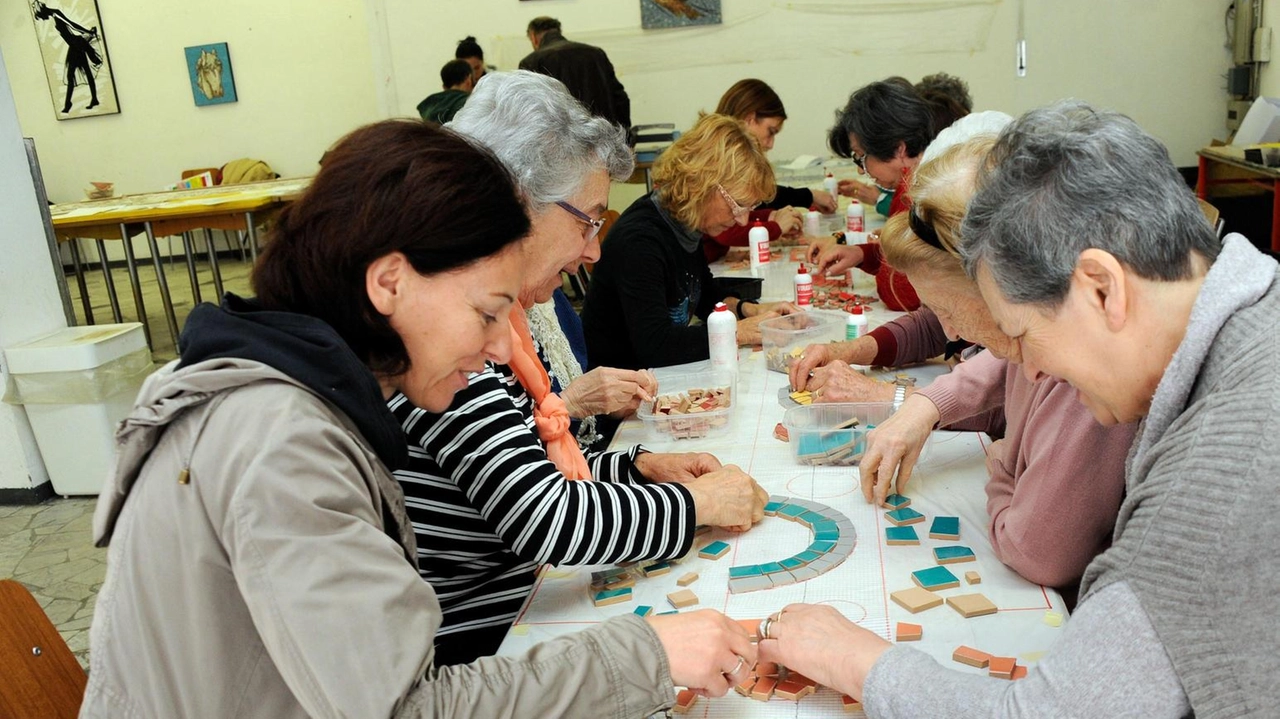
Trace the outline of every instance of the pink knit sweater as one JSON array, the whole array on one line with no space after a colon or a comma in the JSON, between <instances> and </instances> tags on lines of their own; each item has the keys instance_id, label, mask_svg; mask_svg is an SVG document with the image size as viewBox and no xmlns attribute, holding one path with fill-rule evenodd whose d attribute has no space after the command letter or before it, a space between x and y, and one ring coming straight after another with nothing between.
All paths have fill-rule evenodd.
<instances>
[{"instance_id":1,"label":"pink knit sweater","mask_svg":"<svg viewBox=\"0 0 1280 719\"><path fill-rule=\"evenodd\" d=\"M999 559L1030 581L1053 587L1074 587L1091 559L1108 547L1124 491L1124 463L1137 429L1136 423L1104 428L1079 401L1075 388L1059 379L1028 380L1017 365L982 351L919 392L937 406L944 426L1002 405L1007 423L1005 438L988 448L987 467L991 478L986 486L990 541Z\"/></svg>"}]
</instances>

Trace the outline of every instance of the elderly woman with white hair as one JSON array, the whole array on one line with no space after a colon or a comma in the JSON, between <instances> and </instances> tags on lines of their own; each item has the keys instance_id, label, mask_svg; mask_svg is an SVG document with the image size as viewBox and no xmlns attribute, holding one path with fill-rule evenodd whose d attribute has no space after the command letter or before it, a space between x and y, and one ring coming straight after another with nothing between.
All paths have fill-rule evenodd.
<instances>
[{"instance_id":1,"label":"elderly woman with white hair","mask_svg":"<svg viewBox=\"0 0 1280 719\"><path fill-rule=\"evenodd\" d=\"M869 716L1271 716L1280 702L1280 607L1280 457L1271 446L1280 423L1280 348L1275 319L1280 312L1277 264L1237 234L1219 242L1161 144L1123 116L1074 102L1029 112L1001 135L964 223L962 254L997 322L1014 343L1027 377L1057 376L1071 383L1094 416L1105 425L1143 420L1127 465L1126 492L1111 547L1091 564L1082 582L1082 603L1055 644L1022 681L1011 683L945 669L920 651L891 645L824 607L793 605L772 625L760 653L863 700Z\"/></svg>"},{"instance_id":2,"label":"elderly woman with white hair","mask_svg":"<svg viewBox=\"0 0 1280 719\"><path fill-rule=\"evenodd\" d=\"M746 529L761 519L766 493L738 467L724 467L709 454L657 454L635 447L626 452L582 453L570 431L566 402L552 393L547 361L529 332L525 310L549 299L562 271L599 257L595 236L607 205L610 180L628 177L634 165L622 130L591 115L553 78L523 71L487 75L449 127L494 152L515 178L532 220L532 233L525 241L524 279L518 299L522 309L488 321L510 323L514 354L508 364L489 363L484 371L470 376L448 410L438 413L416 407L401 393L388 401L409 439L409 465L396 472L417 537L420 572L438 593L444 620L436 639L436 666L464 663L495 652L532 588L538 564L584 565L676 558L690 551L697 524Z\"/></svg>"}]
</instances>

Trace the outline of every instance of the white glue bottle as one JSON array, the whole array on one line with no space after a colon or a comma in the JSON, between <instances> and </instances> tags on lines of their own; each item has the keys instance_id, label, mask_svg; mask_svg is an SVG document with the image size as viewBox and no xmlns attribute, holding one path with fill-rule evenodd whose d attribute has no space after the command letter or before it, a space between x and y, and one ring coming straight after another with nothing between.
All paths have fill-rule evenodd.
<instances>
[{"instance_id":1,"label":"white glue bottle","mask_svg":"<svg viewBox=\"0 0 1280 719\"><path fill-rule=\"evenodd\" d=\"M756 270L761 266L770 263L771 255L768 230L760 221L756 221L748 232L748 246L751 269Z\"/></svg>"},{"instance_id":2,"label":"white glue bottle","mask_svg":"<svg viewBox=\"0 0 1280 719\"><path fill-rule=\"evenodd\" d=\"M736 334L736 318L724 302L716 303L714 310L708 317L707 321L710 362L713 370L727 370L736 372L738 368L738 348Z\"/></svg>"},{"instance_id":3,"label":"white glue bottle","mask_svg":"<svg viewBox=\"0 0 1280 719\"><path fill-rule=\"evenodd\" d=\"M807 271L804 265L800 264L797 273L794 277L795 300L795 304L802 309L807 309L811 306L813 293L812 277Z\"/></svg>"},{"instance_id":4,"label":"white glue bottle","mask_svg":"<svg viewBox=\"0 0 1280 719\"><path fill-rule=\"evenodd\" d=\"M860 201L853 199L849 204L846 211L846 232L865 232L864 215L864 209Z\"/></svg>"},{"instance_id":5,"label":"white glue bottle","mask_svg":"<svg viewBox=\"0 0 1280 719\"><path fill-rule=\"evenodd\" d=\"M805 216L804 227L804 234L807 236L819 236L821 233L821 214L815 207L811 207Z\"/></svg>"},{"instance_id":6,"label":"white glue bottle","mask_svg":"<svg viewBox=\"0 0 1280 719\"><path fill-rule=\"evenodd\" d=\"M823 182L826 192L830 194L833 200L838 200L838 182L831 172L828 171L825 176Z\"/></svg>"},{"instance_id":7,"label":"white glue bottle","mask_svg":"<svg viewBox=\"0 0 1280 719\"><path fill-rule=\"evenodd\" d=\"M863 312L863 305L855 305L852 309L846 320L846 340L854 340L864 335L868 324L867 318Z\"/></svg>"}]
</instances>

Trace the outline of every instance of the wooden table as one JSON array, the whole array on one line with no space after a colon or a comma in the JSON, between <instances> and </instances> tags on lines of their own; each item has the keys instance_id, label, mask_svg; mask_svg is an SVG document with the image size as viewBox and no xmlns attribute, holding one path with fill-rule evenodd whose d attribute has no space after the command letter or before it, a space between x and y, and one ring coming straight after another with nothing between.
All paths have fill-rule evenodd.
<instances>
[{"instance_id":1,"label":"wooden table","mask_svg":"<svg viewBox=\"0 0 1280 719\"><path fill-rule=\"evenodd\" d=\"M727 590L729 566L775 561L804 548L811 539L803 527L772 516L742 535L716 530L695 539L693 552L665 576L637 579L633 601L604 607L593 607L587 591L593 567L545 567L530 598L501 647L501 655L521 654L537 642L578 630L646 604L656 611L671 611L665 595L680 589L675 581L689 571L700 575L688 588L698 596L700 604L687 610L713 608L739 619L758 619L793 602L828 603L862 626L892 641L897 621L923 625L923 639L913 645L947 666L970 673L986 673L951 661L951 653L963 644L1000 656L1017 657L1020 665L1034 664L1063 631L1044 622L1046 610L1067 614L1062 598L1053 590L1028 582L997 560L990 544L985 500L985 436L964 432L936 432L906 491L927 521L916 525L920 546L887 546L885 510L866 504L857 488L856 467L813 467L796 462L789 445L771 436L785 412L779 401L789 382L784 374L767 370L761 353L743 349L730 428L726 435L689 440L653 438L635 418L625 422L612 442L615 449L642 443L653 451L708 451L750 473L770 494L818 502L845 515L856 528L857 542L852 555L836 568L808 581L740 595ZM967 619L946 605L912 615L888 599L891 592L913 586L910 572L935 566L932 548L957 544L973 549L977 561L947 566L960 579L961 587L939 591L943 598L980 591L1000 608L995 614ZM701 717L798 717L843 715L838 693L824 689L797 704L777 699L762 704L730 692L726 697L699 701L690 714ZM783 261L764 275L764 296L785 296L796 264ZM958 542L929 539L930 522L938 515L959 517L961 532ZM730 543L732 551L717 561L698 557L696 550L713 539ZM947 370L936 364L905 369L921 386ZM706 362L656 370L660 384L665 376L706 367ZM855 272L855 290L868 293L874 279ZM876 309L870 319L875 326L902 314ZM966 571L979 571L982 583L970 587L963 578Z\"/></svg>"},{"instance_id":2,"label":"wooden table","mask_svg":"<svg viewBox=\"0 0 1280 719\"><path fill-rule=\"evenodd\" d=\"M1199 159L1199 168L1197 185L1197 196L1203 200L1210 200L1210 187L1215 185L1240 184L1248 184L1260 187L1273 194L1273 206L1271 240L1271 248L1273 252L1280 252L1280 169L1244 160L1244 149L1233 146L1204 147L1197 152ZM1215 166L1225 166L1245 171L1243 173L1237 172L1231 177L1213 177Z\"/></svg>"},{"instance_id":3,"label":"wooden table","mask_svg":"<svg viewBox=\"0 0 1280 719\"><path fill-rule=\"evenodd\" d=\"M301 194L312 178L290 178L260 182L186 190L130 195L100 200L53 205L50 212L57 239L69 242L87 322L93 323L93 317L81 266L78 239L92 239L96 242L115 322L122 321L117 294L107 263L105 240L122 240L137 313L146 330L149 345L151 341L131 237L146 234L156 274L169 331L176 345L179 330L156 240L157 236L182 235L184 253L195 302L200 302L199 283L195 267L191 231L204 229L216 293L222 295L221 277L209 230L214 229L243 231L248 233L250 249L255 258L258 246L256 228L264 216Z\"/></svg>"}]
</instances>

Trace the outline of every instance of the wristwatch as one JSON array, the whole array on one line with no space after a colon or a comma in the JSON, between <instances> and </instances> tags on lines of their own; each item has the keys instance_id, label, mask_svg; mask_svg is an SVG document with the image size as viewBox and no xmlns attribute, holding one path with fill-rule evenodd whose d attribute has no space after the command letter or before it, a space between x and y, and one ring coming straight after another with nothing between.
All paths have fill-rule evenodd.
<instances>
[{"instance_id":1,"label":"wristwatch","mask_svg":"<svg viewBox=\"0 0 1280 719\"><path fill-rule=\"evenodd\" d=\"M892 403L892 410L896 413L905 400L907 387L904 385L895 383L894 397Z\"/></svg>"},{"instance_id":2,"label":"wristwatch","mask_svg":"<svg viewBox=\"0 0 1280 719\"><path fill-rule=\"evenodd\" d=\"M913 387L915 383L914 379L907 375L903 374L898 374L894 381L895 389L892 404L892 410L896 413L905 400L908 387Z\"/></svg>"}]
</instances>

